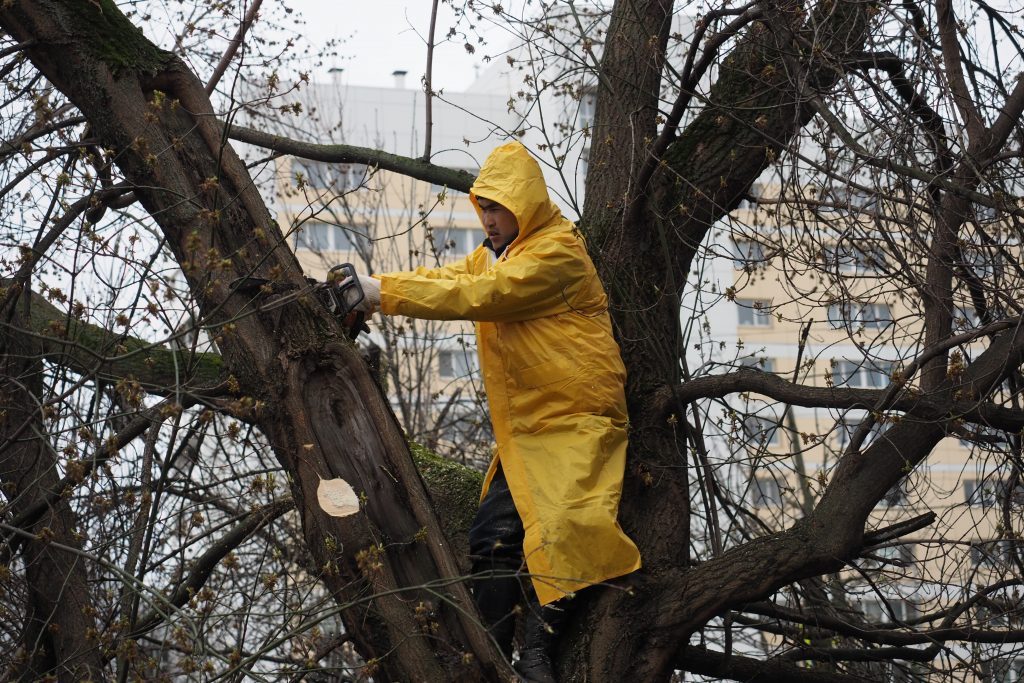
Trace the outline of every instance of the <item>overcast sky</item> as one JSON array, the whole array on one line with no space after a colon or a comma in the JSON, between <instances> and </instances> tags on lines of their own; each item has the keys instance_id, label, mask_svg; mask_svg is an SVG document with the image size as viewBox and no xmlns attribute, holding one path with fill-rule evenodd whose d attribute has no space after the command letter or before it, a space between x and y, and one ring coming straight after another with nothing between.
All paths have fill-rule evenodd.
<instances>
[{"instance_id":1,"label":"overcast sky","mask_svg":"<svg viewBox=\"0 0 1024 683\"><path fill-rule=\"evenodd\" d=\"M399 68L408 71L406 86L417 89L426 64L426 45L432 1L428 0L297 0L290 5L308 20L305 35L315 45L320 46L333 37L342 40L339 57L325 67L312 74L317 82L330 79L326 71L329 66L342 67L343 82L352 85L371 85L390 86L394 84L392 72ZM498 53L511 41L503 31L487 24L488 15L485 9L483 23L476 25L490 44L471 55L465 49L465 40L460 36L438 45L435 51L434 71L435 87L456 91L463 90L474 80L477 70L485 66L481 58L487 53ZM455 20L449 4L440 2L435 40L443 40ZM535 13L537 9L523 0L502 0L503 10L521 15ZM989 0L989 5L1008 8L1014 4L1019 11L1021 0Z\"/></svg>"},{"instance_id":2,"label":"overcast sky","mask_svg":"<svg viewBox=\"0 0 1024 683\"><path fill-rule=\"evenodd\" d=\"M343 81L351 85L393 85L392 72L398 69L408 70L407 87L417 88L426 66L426 44L432 3L428 0L303 0L293 5L308 21L307 38L319 46L331 38L344 39L336 66L344 68ZM465 39L457 38L437 46L434 61L435 89L464 90L475 78L475 67L482 68L483 48L471 55L465 50ZM443 39L455 20L448 4L440 3L435 40ZM492 29L485 31L485 36L500 46L504 42L501 34ZM316 80L327 80L326 74L316 74Z\"/></svg>"}]
</instances>

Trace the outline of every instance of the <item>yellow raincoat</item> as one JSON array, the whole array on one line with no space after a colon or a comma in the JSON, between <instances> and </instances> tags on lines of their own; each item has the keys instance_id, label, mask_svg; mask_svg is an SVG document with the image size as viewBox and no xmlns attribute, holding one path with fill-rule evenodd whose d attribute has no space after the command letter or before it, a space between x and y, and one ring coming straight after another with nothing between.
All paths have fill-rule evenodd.
<instances>
[{"instance_id":1,"label":"yellow raincoat","mask_svg":"<svg viewBox=\"0 0 1024 683\"><path fill-rule=\"evenodd\" d=\"M496 261L490 248L481 245L460 263L443 267L380 275L382 313L437 320L460 319L475 321L478 351L497 447L483 487L485 496L499 460L525 530L524 555L540 604L547 604L575 590L639 569L640 553L616 522L627 449L624 369L607 312L607 298L581 238L549 197L540 167L520 143L509 143L492 151L469 194L479 215L478 196L500 203L516 216L520 233Z\"/></svg>"}]
</instances>

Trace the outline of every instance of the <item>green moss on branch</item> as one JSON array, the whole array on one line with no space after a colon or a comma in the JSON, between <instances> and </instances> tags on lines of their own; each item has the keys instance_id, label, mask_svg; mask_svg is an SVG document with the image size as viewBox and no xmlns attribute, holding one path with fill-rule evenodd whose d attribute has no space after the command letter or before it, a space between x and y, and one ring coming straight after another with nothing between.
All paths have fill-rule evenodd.
<instances>
[{"instance_id":1,"label":"green moss on branch","mask_svg":"<svg viewBox=\"0 0 1024 683\"><path fill-rule=\"evenodd\" d=\"M161 395L176 391L187 381L190 385L210 387L222 382L224 369L221 357L214 353L196 353L164 347L137 338L115 333L102 327L81 322L57 308L37 294L30 294L31 315L28 329L8 328L7 334L29 334L41 338L44 357L50 362L67 367L78 374L115 381L130 377L135 379L151 393Z\"/></svg>"},{"instance_id":2,"label":"green moss on branch","mask_svg":"<svg viewBox=\"0 0 1024 683\"><path fill-rule=\"evenodd\" d=\"M477 471L442 457L417 443L410 443L410 449L415 462L433 502L444 531L452 544L463 571L468 571L468 532L478 508L483 476Z\"/></svg>"},{"instance_id":3,"label":"green moss on branch","mask_svg":"<svg viewBox=\"0 0 1024 683\"><path fill-rule=\"evenodd\" d=\"M66 4L67 9L75 15L75 31L86 37L84 43L89 51L115 71L127 70L144 73L155 73L164 67L171 54L155 46L121 11L113 0L75 0Z\"/></svg>"}]
</instances>

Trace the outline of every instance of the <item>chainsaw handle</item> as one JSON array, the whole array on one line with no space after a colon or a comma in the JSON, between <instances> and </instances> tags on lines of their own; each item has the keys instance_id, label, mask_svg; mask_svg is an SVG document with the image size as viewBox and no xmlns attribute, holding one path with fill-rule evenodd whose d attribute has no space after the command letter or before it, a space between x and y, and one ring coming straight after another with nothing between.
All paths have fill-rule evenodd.
<instances>
[{"instance_id":1,"label":"chainsaw handle","mask_svg":"<svg viewBox=\"0 0 1024 683\"><path fill-rule=\"evenodd\" d=\"M321 290L321 300L332 314L344 321L355 308L364 300L365 296L354 267L350 262L334 266L328 272L325 288Z\"/></svg>"},{"instance_id":2,"label":"chainsaw handle","mask_svg":"<svg viewBox=\"0 0 1024 683\"><path fill-rule=\"evenodd\" d=\"M366 323L366 314L361 311L353 311L342 321L342 325L347 329L350 339L355 340L358 336L360 332L370 333L370 329Z\"/></svg>"}]
</instances>

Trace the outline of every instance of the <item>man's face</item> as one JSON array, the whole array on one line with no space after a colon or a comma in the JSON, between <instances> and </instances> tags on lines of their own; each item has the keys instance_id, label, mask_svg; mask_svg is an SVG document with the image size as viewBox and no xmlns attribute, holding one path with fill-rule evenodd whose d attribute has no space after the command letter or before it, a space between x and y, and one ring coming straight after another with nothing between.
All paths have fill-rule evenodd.
<instances>
[{"instance_id":1,"label":"man's face","mask_svg":"<svg viewBox=\"0 0 1024 683\"><path fill-rule=\"evenodd\" d=\"M484 230L491 243L493 249L498 250L510 243L518 233L518 225L515 215L508 209L499 203L482 197L477 197L477 203L481 211Z\"/></svg>"}]
</instances>

